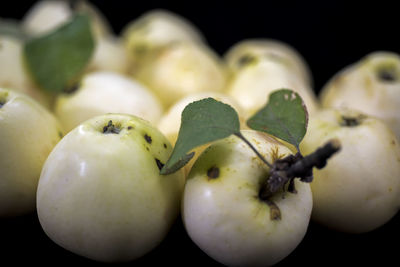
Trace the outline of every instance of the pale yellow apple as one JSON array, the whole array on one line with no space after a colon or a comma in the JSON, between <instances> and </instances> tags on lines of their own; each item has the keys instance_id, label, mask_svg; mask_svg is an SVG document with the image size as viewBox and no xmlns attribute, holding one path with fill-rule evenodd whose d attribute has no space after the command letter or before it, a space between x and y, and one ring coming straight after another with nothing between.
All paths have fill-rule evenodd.
<instances>
[{"instance_id":1,"label":"pale yellow apple","mask_svg":"<svg viewBox=\"0 0 400 267\"><path fill-rule=\"evenodd\" d=\"M128 55L120 39L116 36L108 35L109 36L104 36L97 39L95 48L94 53L87 67L86 72L103 71L108 71L117 72L123 74L128 74L130 63L128 59Z\"/></svg>"},{"instance_id":2,"label":"pale yellow apple","mask_svg":"<svg viewBox=\"0 0 400 267\"><path fill-rule=\"evenodd\" d=\"M301 96L307 108L308 113L311 115L318 110L318 102L315 94L309 87L305 87L304 83L299 78L296 74L291 71L283 64L274 60L266 59L258 59L253 62L247 64L234 74L227 87L227 93L235 99L242 107L249 116L253 115L268 102L269 96L273 91L284 88L293 90Z\"/></svg>"},{"instance_id":3,"label":"pale yellow apple","mask_svg":"<svg viewBox=\"0 0 400 267\"><path fill-rule=\"evenodd\" d=\"M324 107L346 107L359 110L363 112L377 117L383 120L390 126L400 140L400 55L393 52L378 51L369 54L361 59L357 62L348 66L336 74L323 88L320 95L321 102Z\"/></svg>"},{"instance_id":4,"label":"pale yellow apple","mask_svg":"<svg viewBox=\"0 0 400 267\"><path fill-rule=\"evenodd\" d=\"M314 169L314 179L311 185L314 203L312 219L330 228L349 233L361 233L371 231L381 226L390 220L398 211L400 207L400 145L394 134L383 121L353 110L339 109L324 109L310 118L307 133L299 148L305 156L310 153L330 139L337 138L341 144L341 150L328 160L328 165L320 170Z\"/></svg>"},{"instance_id":5,"label":"pale yellow apple","mask_svg":"<svg viewBox=\"0 0 400 267\"><path fill-rule=\"evenodd\" d=\"M49 153L61 138L63 133L59 124L55 117L46 109L37 102L28 96L9 89L0 88L0 151L1 149L0 162L1 175L0 184L0 217L14 216L27 214L35 211L36 203L36 190L42 167Z\"/></svg>"},{"instance_id":6,"label":"pale yellow apple","mask_svg":"<svg viewBox=\"0 0 400 267\"><path fill-rule=\"evenodd\" d=\"M23 43L21 40L8 36L0 35L0 87L7 88L12 88L17 91L28 95L36 100L45 107L50 109L52 105L53 97L49 94L39 89L31 78L27 69L24 63L23 48Z\"/></svg>"},{"instance_id":7,"label":"pale yellow apple","mask_svg":"<svg viewBox=\"0 0 400 267\"><path fill-rule=\"evenodd\" d=\"M55 113L64 127L66 131L69 131L84 121L92 117L108 113L125 113L137 116L147 120L155 125L161 116L163 110L160 102L156 96L148 89L140 83L131 78L118 73L102 71L100 72L93 72L86 75L82 80L75 91L61 94L57 97L55 105Z\"/></svg>"},{"instance_id":8,"label":"pale yellow apple","mask_svg":"<svg viewBox=\"0 0 400 267\"><path fill-rule=\"evenodd\" d=\"M188 42L172 43L160 50L151 57L135 76L158 95L165 107L168 107L181 98L189 94L205 91L211 91L220 92L225 89L226 81L226 74L224 66L220 59L210 48L193 44Z\"/></svg>"},{"instance_id":9,"label":"pale yellow apple","mask_svg":"<svg viewBox=\"0 0 400 267\"><path fill-rule=\"evenodd\" d=\"M32 36L38 36L46 34L52 31L58 27L68 22L74 14L81 13L86 14L90 17L93 34L97 37L102 37L111 34L111 28L105 16L94 6L87 1L77 1L76 5L73 8L68 1L58 0L41 0L32 5L23 18L21 24L25 31Z\"/></svg>"},{"instance_id":10,"label":"pale yellow apple","mask_svg":"<svg viewBox=\"0 0 400 267\"><path fill-rule=\"evenodd\" d=\"M200 32L190 21L179 15L167 10L161 9L154 9L143 14L126 25L122 31L124 43L136 69L143 64L143 60L150 54L155 53L153 51L172 43L184 41L185 42L204 43L204 37Z\"/></svg>"},{"instance_id":11,"label":"pale yellow apple","mask_svg":"<svg viewBox=\"0 0 400 267\"><path fill-rule=\"evenodd\" d=\"M217 261L228 266L272 266L290 254L302 240L308 228L312 207L312 196L309 184L295 180L297 194L279 191L269 199L279 208L281 215L281 220L271 218L271 204L259 198L261 184L268 178L269 169L244 142L234 135L214 143L203 152L194 165L188 177L184 191L182 210L183 221L188 234L195 244L208 255ZM242 133L271 164L277 159L292 154L289 149L271 137L263 133L243 129Z\"/></svg>"},{"instance_id":12,"label":"pale yellow apple","mask_svg":"<svg viewBox=\"0 0 400 267\"><path fill-rule=\"evenodd\" d=\"M298 76L301 82L307 87L312 87L312 76L311 71L306 61L300 53L295 48L284 42L278 40L262 38L257 39L253 38L251 39L245 39L235 44L225 53L224 58L230 71L234 73L238 72L247 64L253 61L265 59L278 62L286 67L294 75Z\"/></svg>"},{"instance_id":13,"label":"pale yellow apple","mask_svg":"<svg viewBox=\"0 0 400 267\"><path fill-rule=\"evenodd\" d=\"M172 151L172 147L162 133L147 122L137 117L124 114L109 114L95 117L83 123L65 136L52 151L45 163L39 182L37 197L38 218L45 233L57 244L74 253L97 261L110 262L131 261L144 255L159 245L178 216L184 183L184 176L182 171L165 176L159 174L161 167L167 160Z\"/></svg>"}]
</instances>

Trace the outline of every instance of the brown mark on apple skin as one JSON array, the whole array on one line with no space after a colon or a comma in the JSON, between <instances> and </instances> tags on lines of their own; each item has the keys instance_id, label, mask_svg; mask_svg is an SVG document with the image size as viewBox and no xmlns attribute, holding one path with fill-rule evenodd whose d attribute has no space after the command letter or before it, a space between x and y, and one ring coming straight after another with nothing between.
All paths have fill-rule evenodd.
<instances>
[{"instance_id":1,"label":"brown mark on apple skin","mask_svg":"<svg viewBox=\"0 0 400 267\"><path fill-rule=\"evenodd\" d=\"M152 143L152 139L151 136L147 135L147 132L144 136L144 138L148 144L151 144Z\"/></svg>"},{"instance_id":2,"label":"brown mark on apple skin","mask_svg":"<svg viewBox=\"0 0 400 267\"><path fill-rule=\"evenodd\" d=\"M160 161L159 159L155 158L155 161L159 170L161 171L161 170L165 164Z\"/></svg>"},{"instance_id":3,"label":"brown mark on apple skin","mask_svg":"<svg viewBox=\"0 0 400 267\"><path fill-rule=\"evenodd\" d=\"M163 146L166 150L167 149L167 145L168 144L164 143Z\"/></svg>"},{"instance_id":4,"label":"brown mark on apple skin","mask_svg":"<svg viewBox=\"0 0 400 267\"><path fill-rule=\"evenodd\" d=\"M127 130L132 130L133 128L133 126L129 126L128 125Z\"/></svg>"},{"instance_id":5,"label":"brown mark on apple skin","mask_svg":"<svg viewBox=\"0 0 400 267\"><path fill-rule=\"evenodd\" d=\"M219 177L220 175L220 169L218 167L214 166L213 166L207 170L207 176L209 177L209 181L211 179L215 179Z\"/></svg>"}]
</instances>

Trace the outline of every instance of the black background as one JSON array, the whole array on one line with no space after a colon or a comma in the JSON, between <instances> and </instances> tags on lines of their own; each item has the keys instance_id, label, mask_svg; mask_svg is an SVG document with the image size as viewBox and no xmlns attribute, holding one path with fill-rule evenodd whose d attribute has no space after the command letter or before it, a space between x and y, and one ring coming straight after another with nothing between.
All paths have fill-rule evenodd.
<instances>
[{"instance_id":1,"label":"black background","mask_svg":"<svg viewBox=\"0 0 400 267\"><path fill-rule=\"evenodd\" d=\"M342 68L354 62L370 52L378 50L387 50L400 53L400 41L399 37L400 15L393 2L375 1L373 5L367 2L358 4L350 1L299 1L295 2L285 1L187 1L183 2L171 1L129 1L115 0L113 1L92 1L110 21L114 30L118 34L126 24L148 10L155 8L165 8L184 16L199 28L212 48L221 55L237 42L247 38L272 38L286 42L298 50L306 60L312 72L314 81L314 90L318 93L320 89L329 78ZM369 233L358 235L343 234L327 229L312 222L304 239L294 252L277 265L290 266L296 264L324 265L331 264L349 265L374 264L383 265L398 261L398 241L400 237L400 213L383 227ZM101 264L73 254L56 245L43 233L35 213L21 218L0 219L0 262L9 261L16 263L84 264L90 266ZM220 265L204 254L187 236L179 218L165 241L156 249L141 259L126 264L137 266L149 266L160 262L164 265L173 264L218 266ZM0 18L22 18L34 1L1 1Z\"/></svg>"}]
</instances>

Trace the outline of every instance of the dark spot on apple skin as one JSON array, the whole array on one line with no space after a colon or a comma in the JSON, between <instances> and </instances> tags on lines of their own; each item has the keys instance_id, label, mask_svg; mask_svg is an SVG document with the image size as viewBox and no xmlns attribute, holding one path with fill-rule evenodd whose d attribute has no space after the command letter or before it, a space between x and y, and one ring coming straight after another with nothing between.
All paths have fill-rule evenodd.
<instances>
[{"instance_id":1,"label":"dark spot on apple skin","mask_svg":"<svg viewBox=\"0 0 400 267\"><path fill-rule=\"evenodd\" d=\"M128 130L132 130L134 128L132 126L128 126L127 129Z\"/></svg>"},{"instance_id":2,"label":"dark spot on apple skin","mask_svg":"<svg viewBox=\"0 0 400 267\"><path fill-rule=\"evenodd\" d=\"M63 133L60 131L58 131L58 134L59 138L63 138Z\"/></svg>"},{"instance_id":3,"label":"dark spot on apple skin","mask_svg":"<svg viewBox=\"0 0 400 267\"><path fill-rule=\"evenodd\" d=\"M167 148L167 146L164 142L163 146L166 150Z\"/></svg>"},{"instance_id":4,"label":"dark spot on apple skin","mask_svg":"<svg viewBox=\"0 0 400 267\"><path fill-rule=\"evenodd\" d=\"M149 151L149 147L146 146L146 150Z\"/></svg>"},{"instance_id":5,"label":"dark spot on apple skin","mask_svg":"<svg viewBox=\"0 0 400 267\"><path fill-rule=\"evenodd\" d=\"M113 124L112 120L110 120L107 125L103 127L103 134L119 134L120 130L120 128Z\"/></svg>"},{"instance_id":6,"label":"dark spot on apple skin","mask_svg":"<svg viewBox=\"0 0 400 267\"><path fill-rule=\"evenodd\" d=\"M162 163L159 159L155 158L156 163L159 170L161 171L161 170L165 164Z\"/></svg>"},{"instance_id":7,"label":"dark spot on apple skin","mask_svg":"<svg viewBox=\"0 0 400 267\"><path fill-rule=\"evenodd\" d=\"M144 139L145 139L147 143L151 144L152 143L152 139L151 136L150 136L146 134L144 135Z\"/></svg>"},{"instance_id":8,"label":"dark spot on apple skin","mask_svg":"<svg viewBox=\"0 0 400 267\"><path fill-rule=\"evenodd\" d=\"M218 167L214 166L210 168L207 171L207 176L211 179L215 179L219 177L220 173L220 171Z\"/></svg>"},{"instance_id":9,"label":"dark spot on apple skin","mask_svg":"<svg viewBox=\"0 0 400 267\"><path fill-rule=\"evenodd\" d=\"M394 140L393 140L391 141L391 145L394 145L392 146L396 145L396 141Z\"/></svg>"}]
</instances>

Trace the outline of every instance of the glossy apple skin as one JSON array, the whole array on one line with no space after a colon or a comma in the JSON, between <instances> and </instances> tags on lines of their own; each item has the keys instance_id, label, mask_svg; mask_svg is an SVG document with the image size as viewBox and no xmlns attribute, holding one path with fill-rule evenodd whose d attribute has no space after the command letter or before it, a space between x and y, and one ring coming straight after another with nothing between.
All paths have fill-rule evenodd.
<instances>
[{"instance_id":1,"label":"glossy apple skin","mask_svg":"<svg viewBox=\"0 0 400 267\"><path fill-rule=\"evenodd\" d=\"M309 184L296 181L297 194L278 192L271 198L281 210L282 220L270 220L270 207L263 201L259 199L260 184L268 177L268 168L243 141L232 135L231 137L215 142L204 151L193 166L186 183L182 208L182 214L185 227L190 237L197 246L216 261L228 266L267 266L275 264L291 253L297 246L303 238L307 230L312 208L312 198ZM274 158L291 154L290 150L274 139L262 133L249 130L241 131L264 157L272 163ZM208 175L210 168L219 168L219 174L218 178L212 178Z\"/></svg>"},{"instance_id":2,"label":"glossy apple skin","mask_svg":"<svg viewBox=\"0 0 400 267\"><path fill-rule=\"evenodd\" d=\"M302 152L306 155L312 152L319 146L332 138L338 138L341 143L341 150L329 160L327 166L320 170L314 169L314 179L311 185L314 203L312 219L328 227L339 231L353 233L361 233L374 230L390 220L397 212L400 206L400 149L399 142L391 130L380 120L355 111L339 109L325 109L310 119L307 133L300 147ZM362 118L359 126L343 126L343 116L349 118Z\"/></svg>"},{"instance_id":3,"label":"glossy apple skin","mask_svg":"<svg viewBox=\"0 0 400 267\"><path fill-rule=\"evenodd\" d=\"M38 188L37 205L39 221L45 233L57 244L74 253L97 261L108 262L130 261L142 256L157 246L165 237L178 214L184 183L183 170L167 176L159 175L160 165L166 162L172 150L168 140L156 129L147 122L137 117L120 114L109 114L90 119L67 134L53 150L43 167ZM121 129L118 134L110 133L104 135L103 130L110 120Z\"/></svg>"},{"instance_id":4,"label":"glossy apple skin","mask_svg":"<svg viewBox=\"0 0 400 267\"><path fill-rule=\"evenodd\" d=\"M0 155L0 217L8 217L22 215L34 212L36 207L36 190L42 167L47 157L52 149L61 138L63 133L60 125L55 117L47 110L29 96L7 89L0 88L0 150L2 151Z\"/></svg>"}]
</instances>

